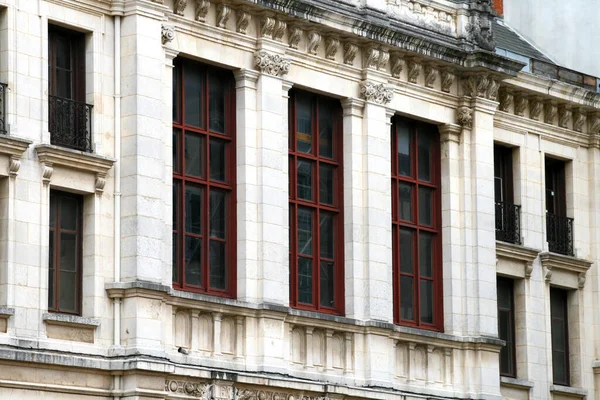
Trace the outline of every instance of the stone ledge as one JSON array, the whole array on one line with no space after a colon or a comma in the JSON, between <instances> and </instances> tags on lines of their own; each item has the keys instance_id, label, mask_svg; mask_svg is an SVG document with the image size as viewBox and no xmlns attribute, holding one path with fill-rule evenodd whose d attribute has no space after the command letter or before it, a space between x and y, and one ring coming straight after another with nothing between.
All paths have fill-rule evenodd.
<instances>
[{"instance_id":1,"label":"stone ledge","mask_svg":"<svg viewBox=\"0 0 600 400\"><path fill-rule=\"evenodd\" d=\"M14 308L0 307L0 318L2 318L6 319L10 317L15 315L15 310Z\"/></svg>"},{"instance_id":2,"label":"stone ledge","mask_svg":"<svg viewBox=\"0 0 600 400\"><path fill-rule=\"evenodd\" d=\"M20 156L33 142L27 139L17 137L5 135L0 135L0 153L9 155L14 156Z\"/></svg>"},{"instance_id":3,"label":"stone ledge","mask_svg":"<svg viewBox=\"0 0 600 400\"><path fill-rule=\"evenodd\" d=\"M553 393L559 394L570 397L577 398L583 398L588 395L588 391L584 389L578 388L559 385L550 385L550 392Z\"/></svg>"},{"instance_id":4,"label":"stone ledge","mask_svg":"<svg viewBox=\"0 0 600 400\"><path fill-rule=\"evenodd\" d=\"M548 252L540 253L540 260L544 269L544 277L545 281L555 284L558 286L563 286L575 289L584 287L586 279L586 274L593 262L584 259ZM576 284L569 284L563 280L553 279L553 271L557 271L562 277L566 277L577 282Z\"/></svg>"},{"instance_id":5,"label":"stone ledge","mask_svg":"<svg viewBox=\"0 0 600 400\"><path fill-rule=\"evenodd\" d=\"M100 319L82 317L73 315L64 314L48 313L44 313L42 317L43 321L48 324L70 326L82 328L95 328L100 326Z\"/></svg>"},{"instance_id":6,"label":"stone ledge","mask_svg":"<svg viewBox=\"0 0 600 400\"><path fill-rule=\"evenodd\" d=\"M496 241L496 257L502 257L524 263L524 277L529 278L531 275L533 268L533 262L541 251L535 249L500 241Z\"/></svg>"},{"instance_id":7,"label":"stone ledge","mask_svg":"<svg viewBox=\"0 0 600 400\"><path fill-rule=\"evenodd\" d=\"M534 383L531 381L520 379L502 376L500 378L501 386L504 386L511 387L519 389L528 390L534 387Z\"/></svg>"},{"instance_id":8,"label":"stone ledge","mask_svg":"<svg viewBox=\"0 0 600 400\"><path fill-rule=\"evenodd\" d=\"M66 148L48 144L40 144L35 146L35 150L38 156L39 161L43 163L50 163L78 170L96 173L106 173L113 165L116 161L115 159L95 154Z\"/></svg>"}]
</instances>

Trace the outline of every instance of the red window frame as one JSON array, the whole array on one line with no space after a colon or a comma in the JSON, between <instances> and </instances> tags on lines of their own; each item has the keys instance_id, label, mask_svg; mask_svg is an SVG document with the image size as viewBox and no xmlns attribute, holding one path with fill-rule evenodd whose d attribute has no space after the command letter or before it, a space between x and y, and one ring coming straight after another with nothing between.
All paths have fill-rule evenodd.
<instances>
[{"instance_id":1,"label":"red window frame","mask_svg":"<svg viewBox=\"0 0 600 400\"><path fill-rule=\"evenodd\" d=\"M392 156L392 177L391 181L392 195L393 278L394 300L394 320L396 324L416 327L429 330L443 331L442 265L441 185L441 166L439 133L437 127L433 125L400 117L395 117L391 132ZM399 174L398 149L398 130L402 123L408 127L410 137L409 154L410 175ZM427 181L419 178L419 165L418 142L420 135L429 134L432 139L429 153L431 180ZM420 260L421 256L419 238L421 232L433 235L432 254L432 269L431 278L421 275ZM401 270L400 232L402 228L414 231L411 256L412 260L412 274ZM412 289L413 320L402 318L401 300L402 294L400 281L402 276L413 278ZM431 200L432 204L431 225L422 224L419 220L419 190L422 186L434 191ZM421 301L421 283L424 280L433 282L431 305L433 310L432 322L421 321L422 306ZM399 200L399 188L402 183L412 185L411 202L411 213L412 221L400 219Z\"/></svg>"},{"instance_id":2,"label":"red window frame","mask_svg":"<svg viewBox=\"0 0 600 400\"><path fill-rule=\"evenodd\" d=\"M187 59L177 58L174 63L173 80L173 178L174 194L173 213L173 287L182 290L230 298L235 298L237 269L236 246L236 189L235 130L236 126L235 81L231 71L217 68ZM203 86L200 91L200 106L199 117L203 121L200 127L186 123L186 104L185 71L189 68L200 72ZM193 234L186 231L185 184L191 184L202 188L201 197L201 234ZM217 77L225 83L224 102L224 133L218 132L210 129L210 93L211 77ZM226 192L225 225L225 237L221 239L210 235L210 195L212 189ZM185 279L186 237L201 239L201 285L188 284ZM211 241L215 241L225 243L225 276L224 280L225 288L211 287L209 246ZM192 175L186 173L186 142L185 138L188 133L200 138L203 144L200 168L203 172L201 177ZM225 144L225 181L213 179L210 174L210 139L217 139Z\"/></svg>"},{"instance_id":3,"label":"red window frame","mask_svg":"<svg viewBox=\"0 0 600 400\"><path fill-rule=\"evenodd\" d=\"M82 270L83 200L82 196L70 193L52 190L50 194L49 221L49 271L48 294L48 311L67 314L81 315L82 297ZM74 289L75 305L75 309L68 309L60 307L61 289L60 280L63 267L61 264L61 257L64 253L61 248L61 237L63 233L67 234L76 235L75 240L75 266L74 271L76 286ZM61 211L62 201L66 199L70 199L75 201L76 205L76 214L75 229L69 229L63 228Z\"/></svg>"},{"instance_id":4,"label":"red window frame","mask_svg":"<svg viewBox=\"0 0 600 400\"><path fill-rule=\"evenodd\" d=\"M290 260L290 305L295 308L337 315L344 315L344 251L343 218L343 180L342 109L339 101L305 91L291 90L289 102L289 174ZM298 246L298 209L309 209L313 211L312 226L312 256L302 255L303 257L312 259L312 303L301 302L299 292L298 259L299 255ZM307 96L311 103L312 135L311 144L312 150L310 154L298 150L297 96ZM321 106L329 108L332 114L332 158L320 155L320 143L319 111ZM333 213L333 259L321 257L320 217L323 212ZM321 262L333 262L333 306L321 306ZM307 200L298 196L298 161L308 161L314 166L311 171L312 189L312 200ZM325 164L333 168L333 204L329 205L321 203L319 166Z\"/></svg>"}]
</instances>

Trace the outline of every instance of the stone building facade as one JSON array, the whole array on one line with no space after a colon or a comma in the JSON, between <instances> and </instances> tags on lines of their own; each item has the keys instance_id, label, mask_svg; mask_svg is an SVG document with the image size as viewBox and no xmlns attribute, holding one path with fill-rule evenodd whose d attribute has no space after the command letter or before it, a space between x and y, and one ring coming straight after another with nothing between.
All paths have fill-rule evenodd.
<instances>
[{"instance_id":1,"label":"stone building facade","mask_svg":"<svg viewBox=\"0 0 600 400\"><path fill-rule=\"evenodd\" d=\"M598 349L600 214L600 95L584 87L522 71L524 63L498 54L492 28L494 16L490 0L153 0L0 0L0 131L0 399L219 399L226 400L359 399L533 399L598 398Z\"/></svg>"}]
</instances>

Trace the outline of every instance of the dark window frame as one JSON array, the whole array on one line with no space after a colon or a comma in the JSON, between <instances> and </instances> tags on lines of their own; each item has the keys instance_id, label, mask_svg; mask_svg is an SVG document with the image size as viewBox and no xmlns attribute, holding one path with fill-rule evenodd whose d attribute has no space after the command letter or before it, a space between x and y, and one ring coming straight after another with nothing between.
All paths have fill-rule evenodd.
<instances>
[{"instance_id":1,"label":"dark window frame","mask_svg":"<svg viewBox=\"0 0 600 400\"><path fill-rule=\"evenodd\" d=\"M551 316L551 335L552 357L553 383L557 385L570 386L571 382L570 363L570 357L568 319L568 298L569 294L567 290L552 287L550 288ZM556 360L555 353L562 351L555 349L554 340L555 335L554 324L554 320L562 321L563 334L565 340L564 344L565 368L564 372L566 379L565 381L558 381L556 378L556 366L555 362ZM564 318L555 317L552 312L552 302L558 295L562 303Z\"/></svg>"},{"instance_id":2,"label":"dark window frame","mask_svg":"<svg viewBox=\"0 0 600 400\"><path fill-rule=\"evenodd\" d=\"M231 71L210 66L193 60L179 58L174 61L173 82L173 186L179 185L178 195L173 204L173 216L174 222L172 233L178 237L173 244L174 257L173 276L173 285L175 289L206 294L228 298L235 298L237 294L237 232L236 159L236 103L235 81ZM184 81L186 68L201 68L203 84L201 98L201 109L202 127L185 123L186 97ZM193 234L185 231L185 187L186 183L202 188L201 211L201 234ZM187 236L202 239L201 262L201 285L192 285L185 282L185 240ZM224 133L211 130L210 123L210 79L215 76L225 81L224 106ZM225 210L225 238L221 239L210 235L210 189L217 191L224 191L227 204ZM209 246L211 241L225 242L225 279L225 289L210 287L211 279ZM201 159L202 177L186 174L185 153L185 138L187 133L202 139L204 155ZM225 182L210 177L210 139L225 142Z\"/></svg>"},{"instance_id":3,"label":"dark window frame","mask_svg":"<svg viewBox=\"0 0 600 400\"><path fill-rule=\"evenodd\" d=\"M513 166L513 148L494 143L494 176L495 182L498 178L502 179L502 194L500 197L495 189L495 200L504 203L514 204L514 189ZM496 181L493 186L496 190Z\"/></svg>"},{"instance_id":4,"label":"dark window frame","mask_svg":"<svg viewBox=\"0 0 600 400\"><path fill-rule=\"evenodd\" d=\"M545 159L545 180L546 202L546 209L548 213L561 217L567 217L566 192L566 161L561 160L546 156ZM552 196L552 202L548 201L550 190L557 194ZM549 202L552 206L552 212L549 211Z\"/></svg>"},{"instance_id":5,"label":"dark window frame","mask_svg":"<svg viewBox=\"0 0 600 400\"><path fill-rule=\"evenodd\" d=\"M289 206L290 244L289 248L290 278L290 306L294 308L336 315L343 315L345 306L344 283L344 243L343 168L343 126L341 105L337 100L305 91L291 90L288 104L289 114ZM312 228L312 256L302 255L303 257L312 259L312 304L300 302L299 297L298 259L300 254L298 250L298 208L309 209L313 211ZM309 154L297 150L297 119L296 100L298 95L310 96L311 100L312 135L311 144L313 153ZM333 112L332 143L333 159L320 155L319 138L319 103L327 104ZM333 259L322 257L320 250L320 233L319 224L321 212L334 213L333 228L334 232ZM333 307L321 306L321 284L320 261L334 262ZM297 164L298 160L308 161L315 166L312 170L312 186L313 200L299 199L297 177L298 171ZM320 202L320 179L319 168L321 164L326 164L334 168L333 193L333 205L324 204Z\"/></svg>"},{"instance_id":6,"label":"dark window frame","mask_svg":"<svg viewBox=\"0 0 600 400\"><path fill-rule=\"evenodd\" d=\"M86 55L85 46L85 33L72 30L55 25L49 23L48 30L48 42L49 94L55 96L77 101L85 103L86 97L86 72L85 59ZM71 94L67 97L58 96L57 87L57 70L62 68L58 67L57 63L58 49L58 40L64 40L69 43L70 51L69 57L71 61Z\"/></svg>"},{"instance_id":7,"label":"dark window frame","mask_svg":"<svg viewBox=\"0 0 600 400\"><path fill-rule=\"evenodd\" d=\"M49 243L49 277L52 276L52 284L48 283L48 311L57 313L81 315L82 299L82 271L83 223L83 196L66 192L51 190L50 195L49 214L49 235L52 239ZM60 271L61 233L76 234L76 258L75 279L77 286L75 290L75 310L69 310L60 307ZM74 230L63 229L61 225L61 213L60 200L63 198L70 198L76 200L78 207L76 229ZM50 223L54 219L54 226Z\"/></svg>"},{"instance_id":8,"label":"dark window frame","mask_svg":"<svg viewBox=\"0 0 600 400\"><path fill-rule=\"evenodd\" d=\"M509 361L509 371L502 371L502 362L503 352L500 353L500 375L513 378L516 378L517 373L516 352L515 306L514 297L514 286L515 282L513 279L502 277L497 277L497 297L498 319L498 326L499 338L506 341L505 348L511 358ZM508 313L508 320L510 325L508 329L511 338L504 338L500 337L500 333L504 331L501 328L501 322L500 313L504 312ZM500 296L502 288L507 289L509 298L510 306L508 309L500 306Z\"/></svg>"},{"instance_id":9,"label":"dark window frame","mask_svg":"<svg viewBox=\"0 0 600 400\"><path fill-rule=\"evenodd\" d=\"M391 174L392 202L393 274L394 306L394 323L423 329L443 332L443 287L442 252L441 177L441 153L439 132L436 126L405 118L396 116L392 125L391 134L392 170ZM418 134L419 130L428 130L433 137L430 155L432 176L430 181L419 179L418 162ZM410 160L411 176L401 175L398 171L398 128L401 121L408 124L410 133ZM435 239L432 248L432 278L422 278L420 269L419 236L420 232L426 232L434 235ZM412 251L413 273L409 274L401 271L400 260L400 230L404 227L414 230ZM403 319L401 307L401 294L400 282L401 276L408 276L413 278L413 320ZM433 323L421 322L421 305L420 284L423 279L433 281L432 293ZM432 189L435 193L432 197L432 222L430 226L419 222L419 187L426 187ZM410 184L414 189L411 196L411 202L412 222L400 218L398 190L401 183Z\"/></svg>"}]
</instances>

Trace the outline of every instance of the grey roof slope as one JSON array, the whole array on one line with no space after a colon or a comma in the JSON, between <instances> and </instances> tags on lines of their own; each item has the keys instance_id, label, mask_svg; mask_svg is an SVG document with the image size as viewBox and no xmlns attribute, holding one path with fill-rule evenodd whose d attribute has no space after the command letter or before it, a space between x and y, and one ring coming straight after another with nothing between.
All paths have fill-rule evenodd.
<instances>
[{"instance_id":1,"label":"grey roof slope","mask_svg":"<svg viewBox=\"0 0 600 400\"><path fill-rule=\"evenodd\" d=\"M498 48L499 48L528 57L533 58L550 63L554 63L551 60L523 39L513 30L505 25L500 24L494 19L492 30L493 28L494 38Z\"/></svg>"}]
</instances>

